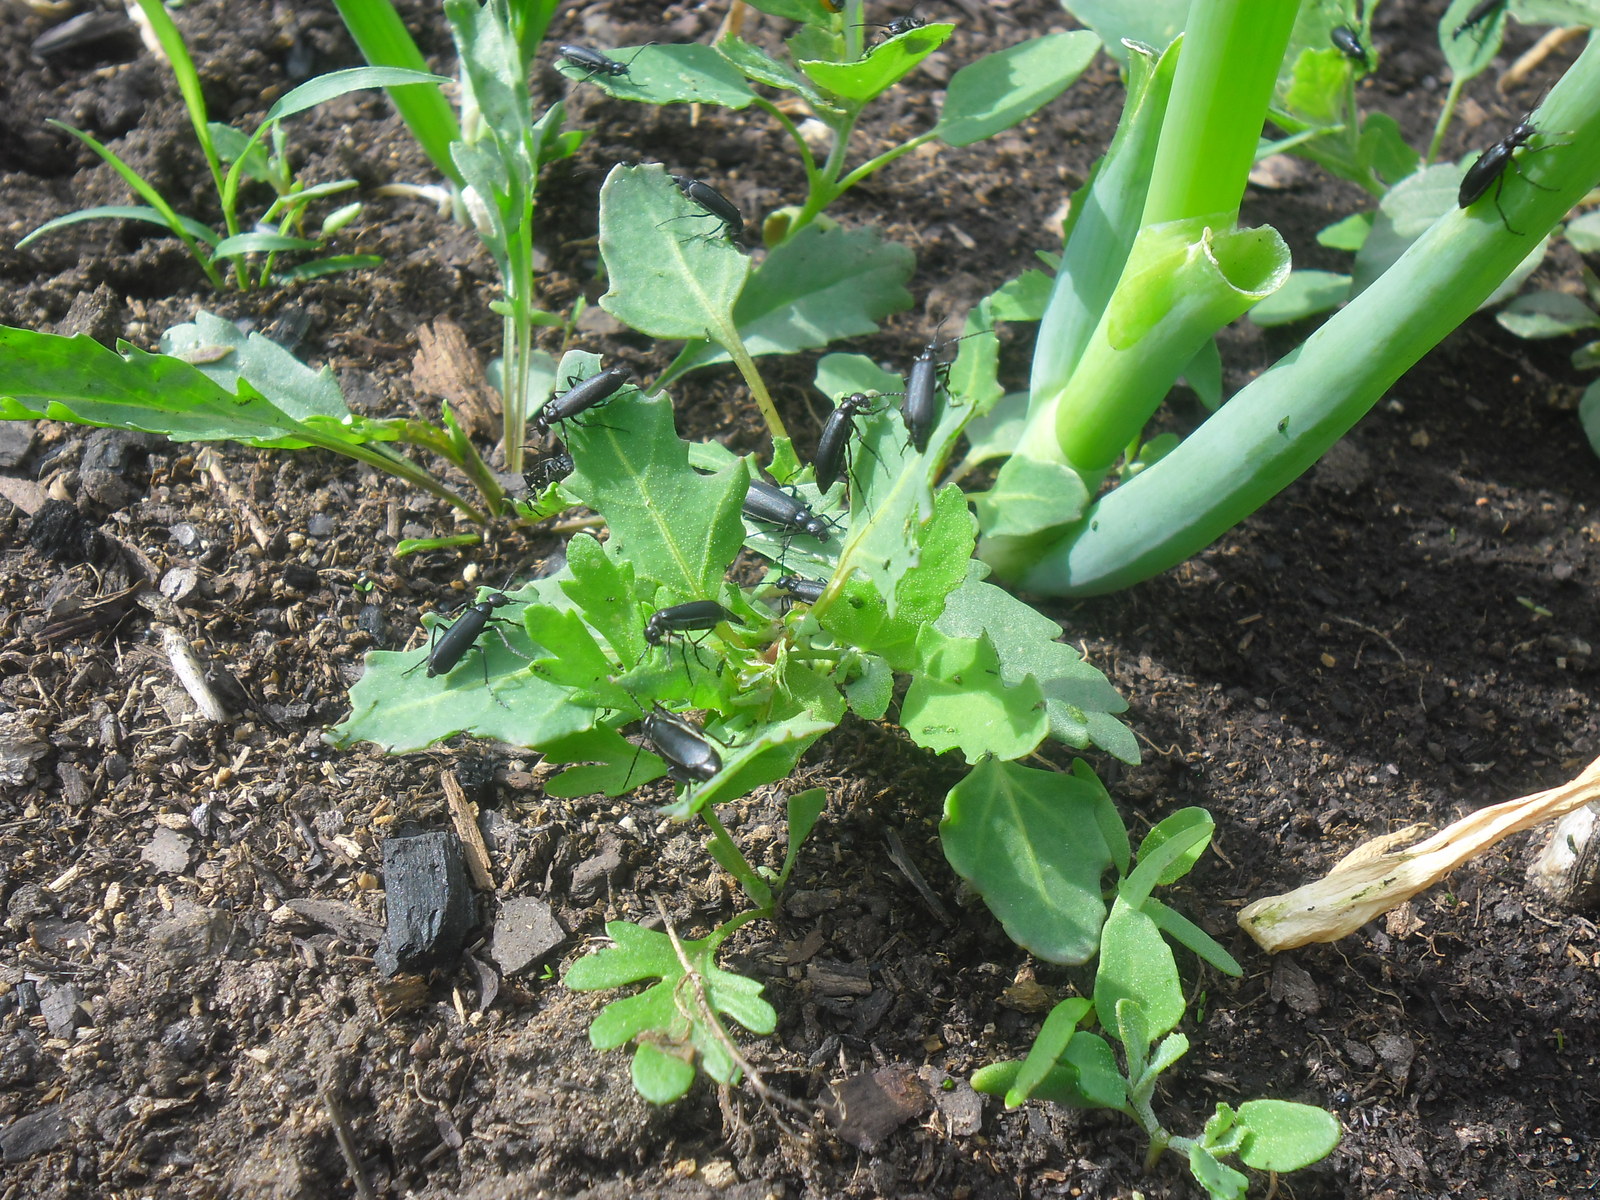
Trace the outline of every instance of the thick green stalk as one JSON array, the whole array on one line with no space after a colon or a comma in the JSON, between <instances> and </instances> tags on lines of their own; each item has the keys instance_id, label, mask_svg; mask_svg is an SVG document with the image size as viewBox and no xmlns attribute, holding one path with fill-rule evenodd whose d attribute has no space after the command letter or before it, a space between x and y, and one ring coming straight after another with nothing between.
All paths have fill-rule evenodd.
<instances>
[{"instance_id":1,"label":"thick green stalk","mask_svg":"<svg viewBox=\"0 0 1600 1200\"><path fill-rule=\"evenodd\" d=\"M1195 0L1189 12L1183 47L1147 197L1143 225L1204 216L1226 214L1228 225L1237 213L1271 96L1299 7L1299 0Z\"/></svg>"},{"instance_id":2,"label":"thick green stalk","mask_svg":"<svg viewBox=\"0 0 1600 1200\"><path fill-rule=\"evenodd\" d=\"M1454 210L1437 221L1385 274L1310 337L1301 347L1239 393L1167 457L1095 504L1075 529L1033 564L1012 574L1029 591L1053 595L1087 595L1116 591L1167 569L1196 554L1295 480L1362 416L1408 368L1473 313L1551 228L1600 180L1600 42L1592 41L1533 118L1549 150L1521 153L1501 181L1499 199L1508 219L1502 220L1491 192L1466 210Z\"/></svg>"},{"instance_id":3,"label":"thick green stalk","mask_svg":"<svg viewBox=\"0 0 1600 1200\"><path fill-rule=\"evenodd\" d=\"M1161 68L1150 76L1151 112L1162 114L1158 145L1139 154L1153 156L1139 224L1143 240L1152 226L1193 227L1197 246L1203 227L1221 234L1232 230L1299 0L1194 0L1168 96ZM1087 349L1096 342L1108 347L1127 342L1107 324L1125 319L1116 315L1161 290L1145 262L1130 256L1110 302L1103 309L1078 316L1098 317L1099 326L1067 363L1053 352L1049 372L1036 368L1029 422L1017 451L1023 457L1067 463L1091 480L1108 469L1121 449L1134 440L1188 359L1173 352L1164 366L1170 373L1163 386L1149 367L1141 373L1141 387L1128 394L1117 391L1117 380L1096 378L1102 362ZM1196 327L1173 333L1167 345L1192 342L1191 352L1213 331ZM1066 263L1090 230L1075 225ZM1055 340L1051 314L1041 328L1041 349ZM1124 186L1132 197L1140 181L1134 179ZM1131 138L1124 154L1140 148ZM1060 375L1070 365L1070 378Z\"/></svg>"}]
</instances>

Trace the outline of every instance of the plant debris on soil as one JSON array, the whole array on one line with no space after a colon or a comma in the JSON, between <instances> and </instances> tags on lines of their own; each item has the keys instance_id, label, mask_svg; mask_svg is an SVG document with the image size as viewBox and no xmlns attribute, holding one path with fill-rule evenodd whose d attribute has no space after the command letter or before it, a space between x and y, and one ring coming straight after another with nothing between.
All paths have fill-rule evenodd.
<instances>
[{"instance_id":1,"label":"plant debris on soil","mask_svg":"<svg viewBox=\"0 0 1600 1200\"><path fill-rule=\"evenodd\" d=\"M1029 959L961 889L937 848L940 799L959 773L882 726L848 721L783 787L826 787L830 801L773 923L750 924L729 942L728 966L762 981L780 1027L741 1047L764 1082L801 1112L701 1080L681 1103L654 1109L632 1092L624 1054L593 1051L586 1025L607 997L564 989L559 973L617 918L703 936L739 904L691 834L633 800L549 800L531 753L463 741L403 759L324 746L367 649L417 645L420 613L470 600L472 584L551 569L561 544L538 531L503 537L472 566L447 553L395 560L396 540L453 531L447 506L334 456L194 445L47 423L0 426L0 879L0 1197L1110 1197L1195 1195L1180 1162L1145 1170L1138 1131L1120 1117L1031 1104L1009 1113L964 1082L979 1065L1024 1053L1048 1006L1084 979ZM1595 1186L1600 929L1529 888L1523 871L1540 834L1523 834L1352 938L1267 958L1234 925L1244 902L1312 879L1363 839L1561 783L1600 751L1594 590L1600 583L1600 470L1579 429L1568 345L1518 342L1480 314L1425 360L1306 478L1190 564L1118 596L1043 607L1129 697L1144 764L1095 763L1137 834L1180 805L1201 804L1217 819L1216 847L1173 899L1247 966L1241 980L1184 961L1193 1048L1157 1101L1170 1129L1193 1134L1215 1104L1272 1095L1336 1110L1345 1140L1328 1160L1276 1182L1281 1194L1310 1198L1573 1197ZM52 20L13 4L0 31L0 323L144 346L202 306L281 338L314 365L329 364L362 411L437 415L438 397L411 379L417 351L447 317L486 359L498 339L493 264L469 234L416 201L373 195L382 183L427 181L425 162L379 92L347 95L290 123L305 179L358 178L368 207L350 236L384 268L259 295L213 294L179 244L150 225L95 223L12 250L40 222L86 205L129 202L123 182L45 121L61 118L116 146L184 210L213 215L209 180L170 76L126 29L47 56L29 49ZM840 202L841 221L877 224L918 253L917 308L851 348L906 362L935 327L1029 264L1115 124L1121 92L1104 60L1058 102L991 143L913 153ZM652 161L712 181L748 214L795 200L799 182L773 128L748 114L630 106L574 85L571 125L595 131L579 158L547 173L539 198L545 308L596 295L595 196L610 163ZM251 121L306 75L359 62L331 7L196 3L178 12L216 120ZM383 888L395 838L467 829L465 860L428 862L439 889L470 889L468 953L444 968L387 939ZM959 32L864 129L925 129L942 82L966 59L1069 24L1048 0L953 1ZM1385 3L1373 34L1384 63L1362 94L1419 140L1443 98L1434 5ZM611 0L563 10L549 43L709 39L721 8ZM1245 221L1277 225L1306 265L1323 265L1311 235L1363 201L1309 168L1247 196ZM762 426L732 371L697 372L675 391L685 433L755 449ZM783 792L770 787L730 807L723 819L750 854L777 863L784 849ZM580 343L650 374L672 354L590 308ZM1528 105L1479 81L1448 152L1488 143ZM820 411L805 362L762 361L792 429L814 440ZM1223 350L1234 389L1293 345L1288 332L1241 328ZM220 710L205 717L174 674L165 631L195 652ZM451 63L449 34L431 4L400 6L436 67ZM548 69L533 81L551 101L569 86ZM1167 420L1181 428L1201 415L1179 398ZM1025 348L1013 334L1008 369L1025 378ZM1535 33L1515 24L1508 61Z\"/></svg>"}]
</instances>

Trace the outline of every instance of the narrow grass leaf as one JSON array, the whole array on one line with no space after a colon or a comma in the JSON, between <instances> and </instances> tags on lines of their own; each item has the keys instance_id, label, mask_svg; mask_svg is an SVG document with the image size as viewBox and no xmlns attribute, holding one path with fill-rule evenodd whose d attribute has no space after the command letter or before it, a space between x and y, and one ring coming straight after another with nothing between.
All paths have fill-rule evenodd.
<instances>
[{"instance_id":1,"label":"narrow grass leaf","mask_svg":"<svg viewBox=\"0 0 1600 1200\"><path fill-rule=\"evenodd\" d=\"M1002 681L1006 687L1021 686L1027 679L1035 681L1046 703L1051 736L1082 750L1092 741L1086 722L1088 712L1111 714L1126 711L1127 703L1099 670L1087 664L1077 650L1061 641L1061 626L1002 589L982 580L979 568L973 568L960 587L950 594L935 628L949 636L966 638L987 637L995 648ZM1096 745L1129 763L1139 762L1138 742L1124 725L1112 720L1117 733Z\"/></svg>"},{"instance_id":2,"label":"narrow grass leaf","mask_svg":"<svg viewBox=\"0 0 1600 1200\"><path fill-rule=\"evenodd\" d=\"M22 249L48 232L85 221L119 219L135 220L163 226L171 231L174 223L197 242L213 245L220 241L220 234L193 218L174 213L171 218L154 207L109 205L80 210L52 219L32 231L17 243L16 248Z\"/></svg>"}]
</instances>

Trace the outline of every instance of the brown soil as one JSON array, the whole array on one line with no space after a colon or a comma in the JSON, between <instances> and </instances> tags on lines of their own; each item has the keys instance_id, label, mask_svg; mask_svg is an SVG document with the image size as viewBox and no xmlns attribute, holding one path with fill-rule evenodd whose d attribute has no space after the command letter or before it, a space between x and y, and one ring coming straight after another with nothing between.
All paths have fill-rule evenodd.
<instances>
[{"instance_id":1,"label":"brown soil","mask_svg":"<svg viewBox=\"0 0 1600 1200\"><path fill-rule=\"evenodd\" d=\"M460 602L461 560L390 557L397 535L449 530L448 509L335 457L188 446L45 424L9 459L0 596L0 716L9 745L39 743L25 781L0 791L0 1197L357 1195L335 1123L375 1196L1190 1196L1196 1191L1175 1160L1144 1174L1140 1138L1123 1120L1032 1106L1010 1113L939 1081L1025 1050L1041 1019L1002 996L1020 978L1062 986L1073 974L1030 962L980 906L964 905L936 842L939 799L957 773L880 727L849 723L808 757L796 782L831 794L777 926L754 924L731 944L730 965L763 981L781 1024L746 1049L769 1083L812 1109L832 1082L889 1067L933 1098L868 1152L817 1120L799 1137L744 1089L723 1094L701 1081L681 1103L655 1110L632 1094L623 1055L597 1055L585 1031L602 998L571 993L543 966L500 980L483 954L409 993L378 981L370 958L382 920L380 839L404 825L446 827L441 770L489 766L483 801L497 879L481 910L526 895L547 901L568 936L545 961L558 972L615 918L648 919L662 901L683 934L700 935L735 910L692 836L627 803L550 801L528 783L526 754L465 744L402 760L323 746L366 649L407 643L424 608ZM1097 761L1137 833L1179 805L1203 804L1218 820L1216 848L1176 898L1247 965L1242 980L1189 971L1193 1048L1159 1098L1174 1130L1193 1133L1215 1103L1269 1094L1336 1108L1347 1135L1329 1161L1278 1182L1295 1197L1556 1197L1592 1188L1600 937L1593 921L1555 908L1523 882L1530 834L1460 872L1405 915L1331 945L1266 958L1233 925L1240 902L1308 880L1363 838L1556 784L1600 751L1595 682L1596 464L1578 429L1568 345L1520 343L1479 316L1432 354L1307 478L1191 564L1127 593L1077 605L1046 604L1128 697L1147 758L1133 770ZM382 270L261 296L214 295L174 241L132 224L83 225L18 252L8 247L42 220L88 204L130 202L118 178L44 123L59 117L113 143L190 212L216 213L171 79L126 35L44 63L28 52L46 22L14 5L0 33L0 323L142 344L202 306L256 327L303 328L300 355L332 366L362 409L437 414L409 380L420 326L449 315L486 351L497 341L492 265L470 236L414 201L372 197L352 240L387 260ZM1113 126L1120 93L1104 64L1022 130L971 149L909 156L838 206L842 221L878 223L918 252L918 308L855 348L905 362L933 327L1024 266ZM661 160L720 182L748 214L793 200L798 173L763 120L625 106L575 88L572 124L596 131L576 163L551 172L540 201L549 309L593 289L595 192L609 162ZM358 61L331 11L197 1L178 11L218 120L251 121L301 76ZM306 179L426 180L428 171L380 95L359 93L292 123ZM1048 0L961 1L958 38L864 133L923 129L942 78L965 59L1065 23ZM1382 74L1365 92L1419 140L1443 95L1430 5L1389 4L1379 23ZM564 13L551 40L604 44L708 38L720 13L615 0ZM1362 199L1307 169L1287 189L1250 195L1246 218L1282 229L1304 265L1336 265L1310 238ZM157 619L173 624L244 685L249 716L227 724L192 718L160 651ZM730 371L694 375L675 395L686 430L754 448L760 424ZM29 508L53 488L114 542L89 565L64 566L29 546ZM769 374L801 441L816 436L809 362ZM584 344L649 371L672 351L596 319ZM1456 130L1458 154L1521 111L1484 82ZM1245 327L1225 351L1235 388L1293 343ZM765 793L732 808L737 835L760 847L781 838L780 801ZM477 563L485 581L554 553L553 541L508 537ZM885 853L892 830L954 917L939 921ZM421 0L403 6L439 65L449 66L447 32ZM128 596L130 551L147 559L171 591Z\"/></svg>"}]
</instances>

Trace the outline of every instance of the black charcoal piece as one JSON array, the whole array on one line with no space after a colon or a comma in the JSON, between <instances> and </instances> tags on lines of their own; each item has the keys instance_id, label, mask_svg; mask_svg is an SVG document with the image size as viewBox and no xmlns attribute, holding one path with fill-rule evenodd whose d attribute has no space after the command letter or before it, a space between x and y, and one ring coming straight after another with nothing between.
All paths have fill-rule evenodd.
<instances>
[{"instance_id":1,"label":"black charcoal piece","mask_svg":"<svg viewBox=\"0 0 1600 1200\"><path fill-rule=\"evenodd\" d=\"M82 515L69 500L47 499L33 515L29 525L28 540L33 548L58 561L66 562L93 561L101 557L103 549L102 539L94 524Z\"/></svg>"},{"instance_id":2,"label":"black charcoal piece","mask_svg":"<svg viewBox=\"0 0 1600 1200\"><path fill-rule=\"evenodd\" d=\"M458 961L468 932L477 921L459 840L452 832L436 831L389 838L383 842L383 866L388 929L373 958L380 974L388 978L400 972L422 973L432 968L452 966Z\"/></svg>"}]
</instances>

